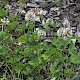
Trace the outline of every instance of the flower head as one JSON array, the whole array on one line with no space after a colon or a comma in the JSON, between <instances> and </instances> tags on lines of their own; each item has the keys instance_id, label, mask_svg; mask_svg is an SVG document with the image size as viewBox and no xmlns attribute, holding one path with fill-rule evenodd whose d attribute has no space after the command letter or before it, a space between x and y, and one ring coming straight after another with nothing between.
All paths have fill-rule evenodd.
<instances>
[{"instance_id":1,"label":"flower head","mask_svg":"<svg viewBox=\"0 0 80 80\"><path fill-rule=\"evenodd\" d=\"M63 36L61 37L65 36L69 36L68 37L72 35L72 30L69 28L59 28L57 32L57 34L59 37Z\"/></svg>"},{"instance_id":2,"label":"flower head","mask_svg":"<svg viewBox=\"0 0 80 80\"><path fill-rule=\"evenodd\" d=\"M60 36L58 37L63 36L63 32L64 28L59 28L57 32L57 35Z\"/></svg>"},{"instance_id":3,"label":"flower head","mask_svg":"<svg viewBox=\"0 0 80 80\"><path fill-rule=\"evenodd\" d=\"M26 15L25 16L25 20L28 21L32 21L32 22L36 21L40 21L40 17L35 15L35 13L31 11L28 11Z\"/></svg>"},{"instance_id":4,"label":"flower head","mask_svg":"<svg viewBox=\"0 0 80 80\"><path fill-rule=\"evenodd\" d=\"M64 28L63 35L67 36L71 36L72 34L72 30L69 28Z\"/></svg>"},{"instance_id":5,"label":"flower head","mask_svg":"<svg viewBox=\"0 0 80 80\"><path fill-rule=\"evenodd\" d=\"M2 25L8 25L8 24L10 21L8 19L4 18L5 19L1 19Z\"/></svg>"},{"instance_id":6,"label":"flower head","mask_svg":"<svg viewBox=\"0 0 80 80\"><path fill-rule=\"evenodd\" d=\"M35 21L35 19L36 15L32 12L30 11L29 10L25 16L25 20L28 21Z\"/></svg>"},{"instance_id":7,"label":"flower head","mask_svg":"<svg viewBox=\"0 0 80 80\"><path fill-rule=\"evenodd\" d=\"M39 39L43 39L46 35L46 32L43 30L38 29L40 28L36 28L36 29Z\"/></svg>"},{"instance_id":8,"label":"flower head","mask_svg":"<svg viewBox=\"0 0 80 80\"><path fill-rule=\"evenodd\" d=\"M38 36L46 36L46 32L42 30L39 30L38 32Z\"/></svg>"}]
</instances>

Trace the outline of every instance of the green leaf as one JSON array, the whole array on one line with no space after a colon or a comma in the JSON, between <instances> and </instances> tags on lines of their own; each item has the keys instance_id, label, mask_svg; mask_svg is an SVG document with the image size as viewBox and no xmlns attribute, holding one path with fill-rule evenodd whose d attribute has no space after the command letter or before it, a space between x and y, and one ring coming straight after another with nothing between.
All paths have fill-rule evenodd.
<instances>
[{"instance_id":1,"label":"green leaf","mask_svg":"<svg viewBox=\"0 0 80 80\"><path fill-rule=\"evenodd\" d=\"M44 26L45 29L48 30L50 28L48 24L45 23Z\"/></svg>"},{"instance_id":2,"label":"green leaf","mask_svg":"<svg viewBox=\"0 0 80 80\"><path fill-rule=\"evenodd\" d=\"M16 31L20 33L24 33L22 32L25 31L26 26L24 25L20 27L17 27Z\"/></svg>"},{"instance_id":3,"label":"green leaf","mask_svg":"<svg viewBox=\"0 0 80 80\"><path fill-rule=\"evenodd\" d=\"M16 73L20 74L21 70L18 66L14 66L14 71L15 69Z\"/></svg>"},{"instance_id":4,"label":"green leaf","mask_svg":"<svg viewBox=\"0 0 80 80\"><path fill-rule=\"evenodd\" d=\"M2 31L0 33L0 39L4 39L4 41L8 39L9 42L9 39L7 38L9 38L13 35L11 34L7 34L6 32Z\"/></svg>"},{"instance_id":5,"label":"green leaf","mask_svg":"<svg viewBox=\"0 0 80 80\"><path fill-rule=\"evenodd\" d=\"M37 33L33 33L31 37L34 41L38 41L38 37Z\"/></svg>"},{"instance_id":6,"label":"green leaf","mask_svg":"<svg viewBox=\"0 0 80 80\"><path fill-rule=\"evenodd\" d=\"M27 40L27 36L25 35L23 35L19 37L18 40L20 42L25 43Z\"/></svg>"},{"instance_id":7,"label":"green leaf","mask_svg":"<svg viewBox=\"0 0 80 80\"><path fill-rule=\"evenodd\" d=\"M20 3L23 3L25 1L23 0L19 0Z\"/></svg>"},{"instance_id":8,"label":"green leaf","mask_svg":"<svg viewBox=\"0 0 80 80\"><path fill-rule=\"evenodd\" d=\"M64 69L64 73L66 77L68 77L72 74L72 70L67 68L68 69Z\"/></svg>"},{"instance_id":9,"label":"green leaf","mask_svg":"<svg viewBox=\"0 0 80 80\"><path fill-rule=\"evenodd\" d=\"M80 37L77 37L77 39L80 43Z\"/></svg>"},{"instance_id":10,"label":"green leaf","mask_svg":"<svg viewBox=\"0 0 80 80\"><path fill-rule=\"evenodd\" d=\"M8 52L8 51L7 47L1 46L0 47L0 55L4 55L3 56L7 54Z\"/></svg>"},{"instance_id":11,"label":"green leaf","mask_svg":"<svg viewBox=\"0 0 80 80\"><path fill-rule=\"evenodd\" d=\"M16 19L16 20L20 20L21 16L21 14L17 14Z\"/></svg>"},{"instance_id":12,"label":"green leaf","mask_svg":"<svg viewBox=\"0 0 80 80\"><path fill-rule=\"evenodd\" d=\"M2 31L0 33L0 39L4 39L6 36L6 32Z\"/></svg>"},{"instance_id":13,"label":"green leaf","mask_svg":"<svg viewBox=\"0 0 80 80\"><path fill-rule=\"evenodd\" d=\"M16 29L17 25L18 25L18 21L16 21L9 23L8 26L5 27L6 30L9 31Z\"/></svg>"},{"instance_id":14,"label":"green leaf","mask_svg":"<svg viewBox=\"0 0 80 80\"><path fill-rule=\"evenodd\" d=\"M9 15L10 20L14 20L16 17L16 15L12 13L11 12L10 17Z\"/></svg>"},{"instance_id":15,"label":"green leaf","mask_svg":"<svg viewBox=\"0 0 80 80\"><path fill-rule=\"evenodd\" d=\"M0 5L0 9L2 9L2 7L8 4L8 1L4 1L4 2L2 1L2 3L0 2L1 3ZM1 0L0 0L1 1Z\"/></svg>"},{"instance_id":16,"label":"green leaf","mask_svg":"<svg viewBox=\"0 0 80 80\"><path fill-rule=\"evenodd\" d=\"M18 64L17 62L13 68L16 72L16 73L20 74L21 71L23 71L21 70L25 68L26 64L24 64L20 62Z\"/></svg>"},{"instance_id":17,"label":"green leaf","mask_svg":"<svg viewBox=\"0 0 80 80\"><path fill-rule=\"evenodd\" d=\"M71 62L76 63L80 63L80 56L77 55L79 54L73 54L72 52L70 59Z\"/></svg>"},{"instance_id":18,"label":"green leaf","mask_svg":"<svg viewBox=\"0 0 80 80\"><path fill-rule=\"evenodd\" d=\"M33 77L28 77L28 80L33 80Z\"/></svg>"},{"instance_id":19,"label":"green leaf","mask_svg":"<svg viewBox=\"0 0 80 80\"><path fill-rule=\"evenodd\" d=\"M60 6L61 4L61 0L57 0L55 3L56 6Z\"/></svg>"},{"instance_id":20,"label":"green leaf","mask_svg":"<svg viewBox=\"0 0 80 80\"><path fill-rule=\"evenodd\" d=\"M70 39L64 40L61 38L53 38L52 40L54 45L59 49L62 50L64 50L69 43L70 41ZM64 44L65 44L65 45L64 46Z\"/></svg>"},{"instance_id":21,"label":"green leaf","mask_svg":"<svg viewBox=\"0 0 80 80\"><path fill-rule=\"evenodd\" d=\"M28 29L31 30L33 29L35 25L33 23L29 23L28 26L29 26Z\"/></svg>"},{"instance_id":22,"label":"green leaf","mask_svg":"<svg viewBox=\"0 0 80 80\"><path fill-rule=\"evenodd\" d=\"M26 75L27 75L31 73L31 71L32 73L34 69L27 65L25 69L26 70L21 71Z\"/></svg>"},{"instance_id":23,"label":"green leaf","mask_svg":"<svg viewBox=\"0 0 80 80\"><path fill-rule=\"evenodd\" d=\"M48 55L44 54L43 53L41 57L45 60L49 59L48 58Z\"/></svg>"},{"instance_id":24,"label":"green leaf","mask_svg":"<svg viewBox=\"0 0 80 80\"><path fill-rule=\"evenodd\" d=\"M15 49L13 50L14 54L17 54L19 52L20 48L17 46L13 48Z\"/></svg>"},{"instance_id":25,"label":"green leaf","mask_svg":"<svg viewBox=\"0 0 80 80\"><path fill-rule=\"evenodd\" d=\"M58 26L59 22L54 22L52 26L54 27L52 28L56 28Z\"/></svg>"},{"instance_id":26,"label":"green leaf","mask_svg":"<svg viewBox=\"0 0 80 80\"><path fill-rule=\"evenodd\" d=\"M35 79L36 80L45 80L43 75L38 75L40 76L36 76Z\"/></svg>"},{"instance_id":27,"label":"green leaf","mask_svg":"<svg viewBox=\"0 0 80 80\"><path fill-rule=\"evenodd\" d=\"M8 11L6 10L4 10L0 9L0 16L2 17L6 16Z\"/></svg>"},{"instance_id":28,"label":"green leaf","mask_svg":"<svg viewBox=\"0 0 80 80\"><path fill-rule=\"evenodd\" d=\"M35 67L39 66L39 64L42 64L42 60L39 58L35 58L37 59L33 59L33 60L28 62L29 64Z\"/></svg>"},{"instance_id":29,"label":"green leaf","mask_svg":"<svg viewBox=\"0 0 80 80\"><path fill-rule=\"evenodd\" d=\"M54 75L60 71L59 69L54 70L56 69L53 67L50 68L50 72L53 76Z\"/></svg>"},{"instance_id":30,"label":"green leaf","mask_svg":"<svg viewBox=\"0 0 80 80\"><path fill-rule=\"evenodd\" d=\"M61 67L58 68L58 66L57 66L59 62L59 60L57 58L55 61L54 59L54 64L52 64L52 66L50 68L50 73L54 75L55 74L58 72L59 72L59 68L61 69Z\"/></svg>"},{"instance_id":31,"label":"green leaf","mask_svg":"<svg viewBox=\"0 0 80 80\"><path fill-rule=\"evenodd\" d=\"M27 45L24 49L25 50L21 53L27 57L31 55L32 51L30 46Z\"/></svg>"},{"instance_id":32,"label":"green leaf","mask_svg":"<svg viewBox=\"0 0 80 80\"><path fill-rule=\"evenodd\" d=\"M75 44L72 43L74 42L70 42L69 49L69 51L73 53L77 53L76 50Z\"/></svg>"},{"instance_id":33,"label":"green leaf","mask_svg":"<svg viewBox=\"0 0 80 80\"><path fill-rule=\"evenodd\" d=\"M20 61L22 58L22 56L20 55L16 55L12 57L8 60L8 62L13 64Z\"/></svg>"},{"instance_id":34,"label":"green leaf","mask_svg":"<svg viewBox=\"0 0 80 80\"><path fill-rule=\"evenodd\" d=\"M62 44L61 45L61 40L63 39L58 39L54 38L53 41L54 45L56 45L56 47L60 48Z\"/></svg>"},{"instance_id":35,"label":"green leaf","mask_svg":"<svg viewBox=\"0 0 80 80\"><path fill-rule=\"evenodd\" d=\"M2 76L2 78L0 78L0 80L6 80L6 74L5 72Z\"/></svg>"}]
</instances>

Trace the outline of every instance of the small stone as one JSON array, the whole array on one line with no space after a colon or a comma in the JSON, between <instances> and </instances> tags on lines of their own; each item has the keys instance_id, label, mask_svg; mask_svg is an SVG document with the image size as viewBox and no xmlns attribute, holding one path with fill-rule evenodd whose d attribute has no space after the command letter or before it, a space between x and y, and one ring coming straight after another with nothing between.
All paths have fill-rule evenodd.
<instances>
[{"instance_id":1,"label":"small stone","mask_svg":"<svg viewBox=\"0 0 80 80\"><path fill-rule=\"evenodd\" d=\"M37 4L29 3L27 3L27 7L39 7Z\"/></svg>"}]
</instances>

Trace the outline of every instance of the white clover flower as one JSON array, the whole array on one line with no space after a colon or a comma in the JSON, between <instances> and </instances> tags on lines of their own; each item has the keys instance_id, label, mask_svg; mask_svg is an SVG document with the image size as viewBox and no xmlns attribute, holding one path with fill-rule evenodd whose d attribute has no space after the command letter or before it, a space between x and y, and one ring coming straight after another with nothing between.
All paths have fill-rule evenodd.
<instances>
[{"instance_id":1,"label":"white clover flower","mask_svg":"<svg viewBox=\"0 0 80 80\"><path fill-rule=\"evenodd\" d=\"M69 36L68 37L72 35L72 30L69 28L59 28L57 32L57 34L59 37L63 36L61 37L65 36Z\"/></svg>"},{"instance_id":2,"label":"white clover flower","mask_svg":"<svg viewBox=\"0 0 80 80\"><path fill-rule=\"evenodd\" d=\"M43 39L46 35L46 32L42 30L38 30L38 34L37 32L39 38Z\"/></svg>"},{"instance_id":3,"label":"white clover flower","mask_svg":"<svg viewBox=\"0 0 80 80\"><path fill-rule=\"evenodd\" d=\"M57 35L60 36L58 37L63 36L63 32L64 28L59 28L57 32Z\"/></svg>"},{"instance_id":4,"label":"white clover flower","mask_svg":"<svg viewBox=\"0 0 80 80\"><path fill-rule=\"evenodd\" d=\"M30 11L29 10L25 16L25 20L28 21L35 21L36 15L32 12Z\"/></svg>"},{"instance_id":5,"label":"white clover flower","mask_svg":"<svg viewBox=\"0 0 80 80\"><path fill-rule=\"evenodd\" d=\"M38 29L40 28L36 28L35 31L35 33L36 31L39 39L44 39L45 35L46 37L46 32L43 30Z\"/></svg>"},{"instance_id":6,"label":"white clover flower","mask_svg":"<svg viewBox=\"0 0 80 80\"><path fill-rule=\"evenodd\" d=\"M1 19L2 25L8 25L8 24L10 21L4 17L4 19Z\"/></svg>"},{"instance_id":7,"label":"white clover flower","mask_svg":"<svg viewBox=\"0 0 80 80\"><path fill-rule=\"evenodd\" d=\"M65 27L63 30L63 35L66 36L67 34L67 29Z\"/></svg>"},{"instance_id":8,"label":"white clover flower","mask_svg":"<svg viewBox=\"0 0 80 80\"><path fill-rule=\"evenodd\" d=\"M37 8L33 8L31 9L26 13L25 18L26 21L39 21L40 23L40 15L44 15L48 12L47 11L43 11L42 9Z\"/></svg>"},{"instance_id":9,"label":"white clover flower","mask_svg":"<svg viewBox=\"0 0 80 80\"><path fill-rule=\"evenodd\" d=\"M72 34L72 30L69 28L64 28L63 35L67 36L71 36Z\"/></svg>"},{"instance_id":10,"label":"white clover flower","mask_svg":"<svg viewBox=\"0 0 80 80\"><path fill-rule=\"evenodd\" d=\"M40 17L35 15L36 14L31 11L28 11L26 15L25 14L25 19L26 21L30 21L34 22L35 21L39 21L40 23Z\"/></svg>"},{"instance_id":11,"label":"white clover flower","mask_svg":"<svg viewBox=\"0 0 80 80\"><path fill-rule=\"evenodd\" d=\"M47 24L52 25L53 25L53 19L49 18L46 20L46 22Z\"/></svg>"}]
</instances>

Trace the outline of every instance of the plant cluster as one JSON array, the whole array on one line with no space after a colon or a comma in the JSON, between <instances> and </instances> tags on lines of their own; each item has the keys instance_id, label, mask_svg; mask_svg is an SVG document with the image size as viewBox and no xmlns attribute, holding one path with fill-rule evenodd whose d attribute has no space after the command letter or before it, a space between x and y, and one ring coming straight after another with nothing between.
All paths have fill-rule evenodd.
<instances>
[{"instance_id":1,"label":"plant cluster","mask_svg":"<svg viewBox=\"0 0 80 80\"><path fill-rule=\"evenodd\" d=\"M70 28L59 28L59 26L57 31L55 31L59 22L54 22L52 18L47 18L46 20L45 16L48 12L40 8L32 8L27 11L27 12L24 10L18 9L18 15L17 12L11 12L11 5L8 5L8 2L4 2L6 3L0 4L0 44L0 80L66 80L80 79L80 62L79 47L80 37L76 37L76 41L74 43L74 39L75 37ZM47 36L47 31L51 28L55 29L54 30L52 34L51 36ZM36 25L36 22L39 23L37 27ZM1 8L4 6L5 4L5 8Z\"/></svg>"}]
</instances>

